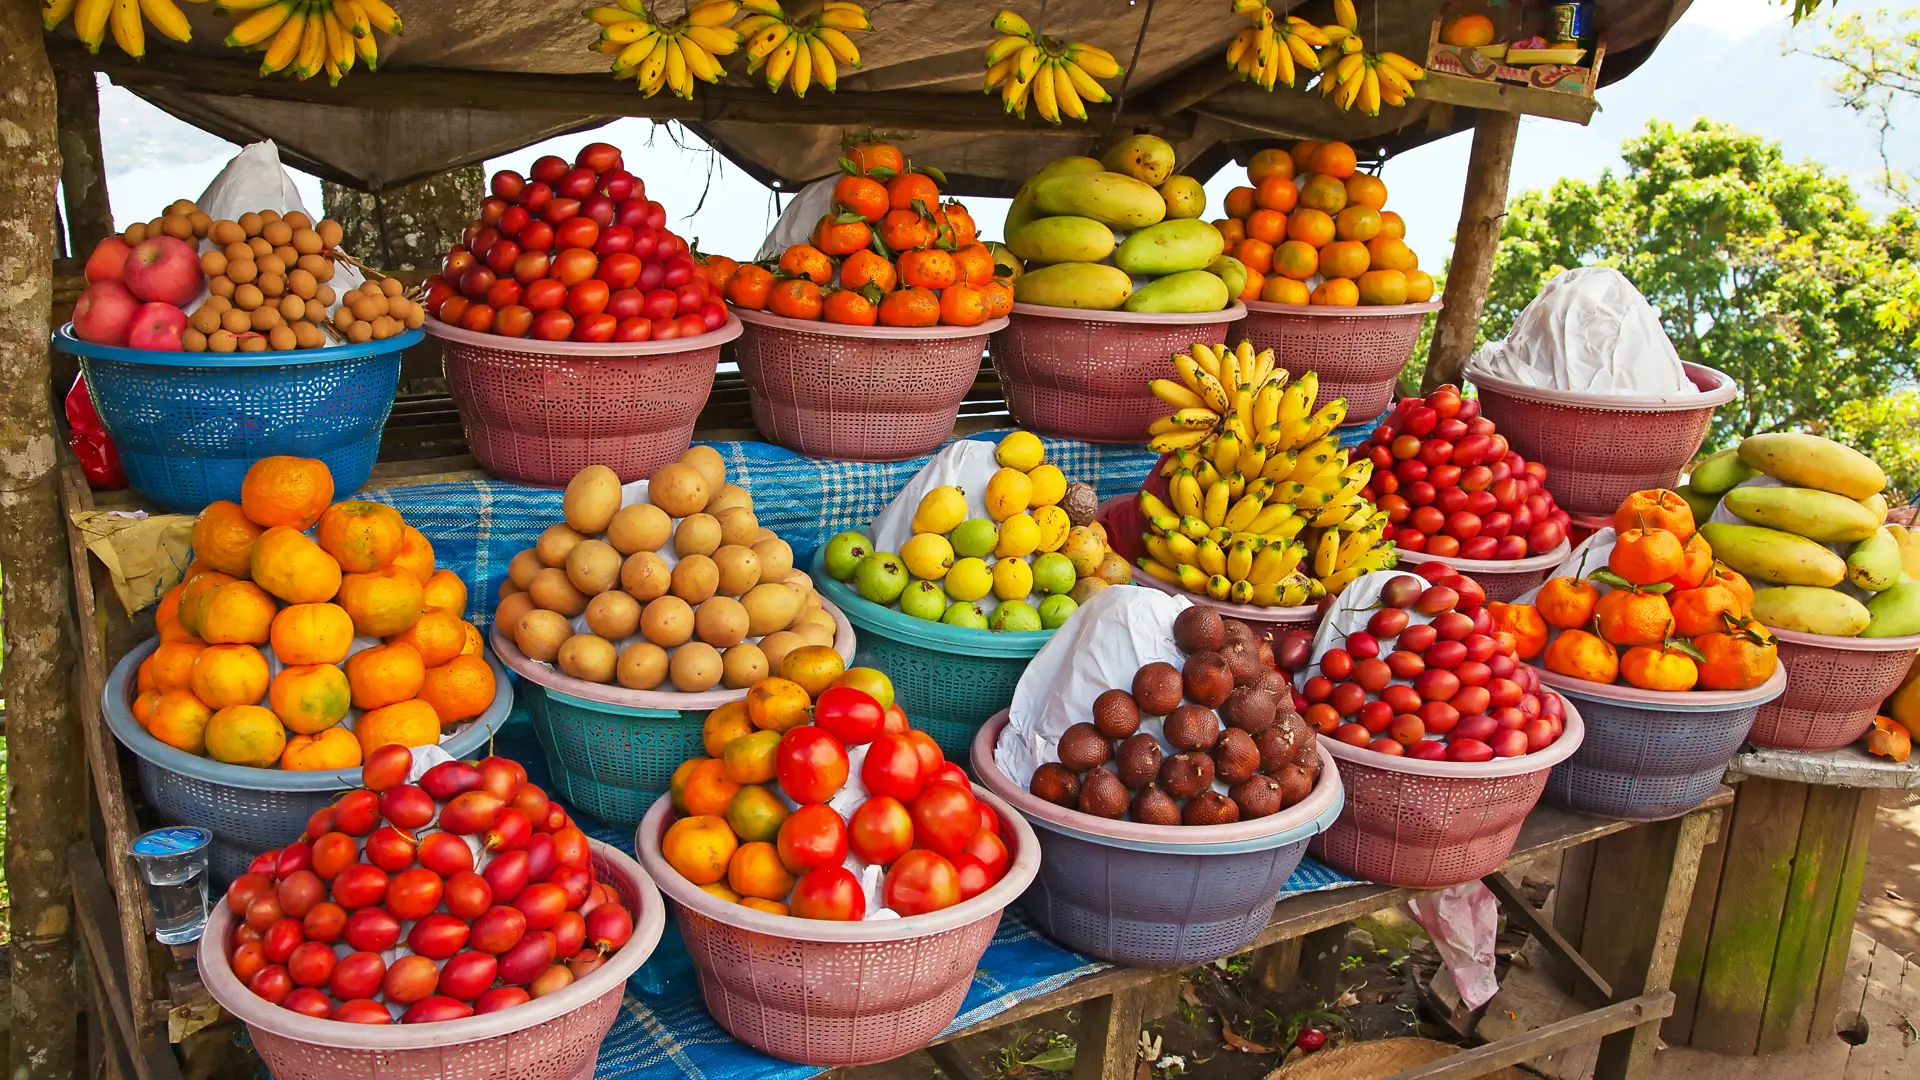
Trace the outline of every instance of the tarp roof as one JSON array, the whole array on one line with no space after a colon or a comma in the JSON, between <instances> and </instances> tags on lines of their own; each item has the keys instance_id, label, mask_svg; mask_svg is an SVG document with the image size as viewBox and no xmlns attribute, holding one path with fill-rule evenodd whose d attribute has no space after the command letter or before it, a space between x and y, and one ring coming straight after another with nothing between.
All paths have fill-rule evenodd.
<instances>
[{"instance_id":1,"label":"tarp roof","mask_svg":"<svg viewBox=\"0 0 1920 1080\"><path fill-rule=\"evenodd\" d=\"M98 69L175 116L236 142L273 138L287 160L324 177L369 191L390 187L624 115L684 122L760 181L794 186L834 172L844 132L871 128L910 136L909 154L946 170L957 194L1005 195L1047 159L1086 150L1110 131L1153 130L1176 144L1184 170L1203 176L1262 145L1297 138L1341 138L1368 154L1397 151L1471 125L1471 110L1440 109L1418 97L1377 117L1337 110L1319 94L1278 86L1272 93L1235 81L1223 62L1224 47L1245 22L1224 0L1053 0L1037 3L880 0L870 5L873 32L855 35L865 66L842 76L837 94L816 88L803 100L769 92L761 79L736 73L718 85L698 84L691 102L662 94L649 100L607 72L608 57L588 49L598 30L580 15L583 0L401 0L404 37L380 36L380 70L355 69L340 84L258 76L252 56L222 45L228 22L208 5L186 5L196 33L188 46L149 36L149 56L136 63L109 44L90 56L65 31L51 44L56 67ZM1101 45L1130 66L1123 107L1095 106L1089 121L1054 124L1004 115L997 97L981 94L982 50L997 36L987 22L1002 5L1018 9L1049 36ZM1649 56L1688 0L1609 0L1597 16L1607 47L1602 83L1624 77ZM1368 44L1423 59L1436 5L1405 0L1360 0L1360 29ZM1331 0L1312 0L1290 9L1316 23L1332 22ZM1122 79L1105 80L1119 97Z\"/></svg>"}]
</instances>

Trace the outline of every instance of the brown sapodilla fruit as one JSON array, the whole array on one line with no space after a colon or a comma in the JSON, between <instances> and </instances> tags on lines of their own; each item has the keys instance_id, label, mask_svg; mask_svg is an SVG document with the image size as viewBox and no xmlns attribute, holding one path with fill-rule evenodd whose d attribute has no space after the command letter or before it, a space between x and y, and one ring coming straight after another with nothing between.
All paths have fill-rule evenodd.
<instances>
[{"instance_id":1,"label":"brown sapodilla fruit","mask_svg":"<svg viewBox=\"0 0 1920 1080\"><path fill-rule=\"evenodd\" d=\"M1229 727L1242 730L1251 735L1257 735L1274 725L1277 714L1277 703L1272 693L1250 686L1239 686L1234 689L1220 710L1221 717Z\"/></svg>"},{"instance_id":2,"label":"brown sapodilla fruit","mask_svg":"<svg viewBox=\"0 0 1920 1080\"><path fill-rule=\"evenodd\" d=\"M1282 768L1274 778L1278 781L1283 806L1291 806L1305 799L1313 790L1313 781L1305 770L1296 765L1289 765Z\"/></svg>"},{"instance_id":3,"label":"brown sapodilla fruit","mask_svg":"<svg viewBox=\"0 0 1920 1080\"><path fill-rule=\"evenodd\" d=\"M1235 686L1249 685L1262 671L1253 642L1246 639L1227 642L1219 651L1226 661Z\"/></svg>"},{"instance_id":4,"label":"brown sapodilla fruit","mask_svg":"<svg viewBox=\"0 0 1920 1080\"><path fill-rule=\"evenodd\" d=\"M1223 628L1223 644L1229 644L1240 641L1244 641L1251 644L1257 636L1252 629L1246 622L1236 619L1227 619Z\"/></svg>"},{"instance_id":5,"label":"brown sapodilla fruit","mask_svg":"<svg viewBox=\"0 0 1920 1080\"><path fill-rule=\"evenodd\" d=\"M1182 813L1183 825L1200 826L1230 823L1241 819L1238 805L1227 796L1215 791L1207 790L1187 802Z\"/></svg>"},{"instance_id":6,"label":"brown sapodilla fruit","mask_svg":"<svg viewBox=\"0 0 1920 1080\"><path fill-rule=\"evenodd\" d=\"M1256 774L1235 785L1229 794L1239 809L1242 819L1252 819L1272 815L1283 808L1280 783L1271 776Z\"/></svg>"},{"instance_id":7,"label":"brown sapodilla fruit","mask_svg":"<svg viewBox=\"0 0 1920 1080\"><path fill-rule=\"evenodd\" d=\"M1028 783L1031 794L1048 802L1068 808L1077 808L1081 785L1077 777L1064 766L1057 762L1046 762L1037 767Z\"/></svg>"},{"instance_id":8,"label":"brown sapodilla fruit","mask_svg":"<svg viewBox=\"0 0 1920 1080\"><path fill-rule=\"evenodd\" d=\"M1212 749L1219 739L1220 725L1217 715L1210 709L1195 705L1181 705L1166 717L1164 728L1166 741L1180 750L1206 751Z\"/></svg>"},{"instance_id":9,"label":"brown sapodilla fruit","mask_svg":"<svg viewBox=\"0 0 1920 1080\"><path fill-rule=\"evenodd\" d=\"M1081 812L1102 818L1115 819L1122 817L1128 809L1129 793L1113 773L1101 767L1089 772L1083 782L1077 807Z\"/></svg>"},{"instance_id":10,"label":"brown sapodilla fruit","mask_svg":"<svg viewBox=\"0 0 1920 1080\"><path fill-rule=\"evenodd\" d=\"M1060 763L1069 770L1078 773L1104 765L1111 757L1111 745L1093 724L1086 722L1072 724L1061 736L1056 747Z\"/></svg>"},{"instance_id":11,"label":"brown sapodilla fruit","mask_svg":"<svg viewBox=\"0 0 1920 1080\"><path fill-rule=\"evenodd\" d=\"M1092 706L1093 724L1104 737L1116 740L1128 738L1138 730L1140 719L1140 710L1132 695L1128 691L1120 689L1109 689L1098 696Z\"/></svg>"},{"instance_id":12,"label":"brown sapodilla fruit","mask_svg":"<svg viewBox=\"0 0 1920 1080\"><path fill-rule=\"evenodd\" d=\"M1279 725L1268 729L1254 739L1261 758L1260 772L1276 776L1281 769L1293 764L1294 743L1287 730Z\"/></svg>"},{"instance_id":13,"label":"brown sapodilla fruit","mask_svg":"<svg viewBox=\"0 0 1920 1080\"><path fill-rule=\"evenodd\" d=\"M1164 758L1164 753L1156 739L1147 733L1137 733L1120 743L1115 762L1116 771L1123 784L1130 789L1139 789L1151 783L1159 774Z\"/></svg>"},{"instance_id":14,"label":"brown sapodilla fruit","mask_svg":"<svg viewBox=\"0 0 1920 1080\"><path fill-rule=\"evenodd\" d=\"M1229 728L1222 735L1212 751L1216 776L1220 781L1230 786L1239 784L1259 771L1261 759L1253 738L1244 731L1236 728Z\"/></svg>"},{"instance_id":15,"label":"brown sapodilla fruit","mask_svg":"<svg viewBox=\"0 0 1920 1080\"><path fill-rule=\"evenodd\" d=\"M1232 673L1225 658L1217 652L1206 651L1192 654L1186 661L1183 671L1185 697L1209 708L1216 708L1223 704L1234 685Z\"/></svg>"},{"instance_id":16,"label":"brown sapodilla fruit","mask_svg":"<svg viewBox=\"0 0 1920 1080\"><path fill-rule=\"evenodd\" d=\"M1258 637L1255 644L1256 657L1264 671L1274 671L1277 667L1273 646L1273 640L1270 634Z\"/></svg>"},{"instance_id":17,"label":"brown sapodilla fruit","mask_svg":"<svg viewBox=\"0 0 1920 1080\"><path fill-rule=\"evenodd\" d=\"M1226 639L1226 621L1215 609L1195 603L1182 611L1176 618L1172 627L1175 644L1185 653L1218 650Z\"/></svg>"},{"instance_id":18,"label":"brown sapodilla fruit","mask_svg":"<svg viewBox=\"0 0 1920 1080\"><path fill-rule=\"evenodd\" d=\"M1181 824L1181 810L1179 804L1164 791L1154 786L1146 786L1134 794L1129 809L1129 815L1134 821L1146 824L1165 826L1176 826Z\"/></svg>"},{"instance_id":19,"label":"brown sapodilla fruit","mask_svg":"<svg viewBox=\"0 0 1920 1080\"><path fill-rule=\"evenodd\" d=\"M1143 715L1165 716L1180 704L1184 691L1181 672L1168 663L1157 661L1143 666L1136 673L1132 682L1131 693Z\"/></svg>"},{"instance_id":20,"label":"brown sapodilla fruit","mask_svg":"<svg viewBox=\"0 0 1920 1080\"><path fill-rule=\"evenodd\" d=\"M1214 777L1214 763L1208 754L1189 750L1166 759L1162 766L1159 779L1160 785L1168 794L1178 799L1191 798L1209 789Z\"/></svg>"}]
</instances>

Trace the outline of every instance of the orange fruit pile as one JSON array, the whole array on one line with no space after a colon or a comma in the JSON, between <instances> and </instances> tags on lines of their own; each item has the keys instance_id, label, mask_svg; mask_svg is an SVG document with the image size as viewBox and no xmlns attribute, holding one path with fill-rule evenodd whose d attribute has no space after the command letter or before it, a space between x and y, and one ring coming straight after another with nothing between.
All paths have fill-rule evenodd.
<instances>
[{"instance_id":1,"label":"orange fruit pile","mask_svg":"<svg viewBox=\"0 0 1920 1080\"><path fill-rule=\"evenodd\" d=\"M1495 615L1496 621L1518 629L1543 624L1551 638L1542 651L1544 666L1557 673L1599 683L1622 681L1637 688L1670 692L1752 689L1769 679L1779 664L1774 638L1751 616L1752 588L1742 576L1716 560L1706 540L1697 532L1690 506L1675 492L1656 488L1631 494L1614 515L1615 542L1606 568L1585 579L1558 576L1543 584L1532 605L1509 605Z\"/></svg>"},{"instance_id":2,"label":"orange fruit pile","mask_svg":"<svg viewBox=\"0 0 1920 1080\"><path fill-rule=\"evenodd\" d=\"M961 202L941 199L939 172L911 167L896 146L864 143L841 162L845 173L834 186L832 211L819 220L808 243L789 246L772 266L734 263L731 259L707 257L702 273L736 306L798 319L854 325L912 327L979 325L1010 312L1014 294L1010 283L998 275L990 249L978 239L974 221Z\"/></svg>"},{"instance_id":3,"label":"orange fruit pile","mask_svg":"<svg viewBox=\"0 0 1920 1080\"><path fill-rule=\"evenodd\" d=\"M1288 151L1273 149L1259 151L1248 165L1249 185L1231 189L1224 204L1228 217L1212 223L1221 231L1227 253L1247 266L1247 283L1239 299L1298 305L1350 306L1425 303L1434 293L1433 279L1418 267L1418 256L1404 243L1405 224L1398 214L1384 209L1388 189L1378 177L1358 172L1354 150L1347 143L1302 141Z\"/></svg>"},{"instance_id":4,"label":"orange fruit pile","mask_svg":"<svg viewBox=\"0 0 1920 1080\"><path fill-rule=\"evenodd\" d=\"M494 698L495 681L477 628L463 619L467 587L451 570L435 569L431 543L390 507L357 499L335 503L332 477L323 461L271 456L253 464L243 482L240 503L217 501L198 514L192 533L194 558L181 582L165 594L155 611L161 644L138 668L134 718L163 743L226 763L297 770L351 769L380 744L435 744L444 728L477 717ZM352 653L355 637L385 640ZM349 708L362 710L349 724Z\"/></svg>"}]
</instances>

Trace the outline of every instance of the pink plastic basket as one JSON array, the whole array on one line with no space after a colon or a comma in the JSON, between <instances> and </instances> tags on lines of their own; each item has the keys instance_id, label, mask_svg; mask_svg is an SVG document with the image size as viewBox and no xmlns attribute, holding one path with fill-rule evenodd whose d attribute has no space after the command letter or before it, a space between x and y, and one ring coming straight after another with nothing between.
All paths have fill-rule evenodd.
<instances>
[{"instance_id":1,"label":"pink plastic basket","mask_svg":"<svg viewBox=\"0 0 1920 1080\"><path fill-rule=\"evenodd\" d=\"M641 479L685 452L691 443L693 427L710 394L722 345L741 335L740 322L731 318L722 328L697 337L633 343L601 344L538 341L475 333L428 318L426 330L441 341L450 393L458 408L468 444L483 469L501 478L551 486L565 485L580 469L592 464L608 465L625 482Z\"/></svg>"},{"instance_id":2,"label":"pink plastic basket","mask_svg":"<svg viewBox=\"0 0 1920 1080\"><path fill-rule=\"evenodd\" d=\"M1018 426L1043 434L1095 442L1144 443L1152 421L1171 414L1172 409L1150 393L1149 379L1178 377L1171 357L1197 342L1216 345L1227 341L1227 326L1245 316L1245 307L1237 301L1220 312L1160 314L1086 310L1016 303L1006 328L993 337L992 354L1006 400Z\"/></svg>"},{"instance_id":3,"label":"pink plastic basket","mask_svg":"<svg viewBox=\"0 0 1920 1080\"><path fill-rule=\"evenodd\" d=\"M1740 390L1730 375L1689 362L1683 368L1701 394L1673 400L1611 396L1532 387L1492 377L1470 363L1466 374L1478 392L1484 413L1524 458L1543 463L1548 471L1546 485L1560 507L1572 515L1610 515L1633 491L1675 487L1684 468L1699 451L1716 408L1736 399Z\"/></svg>"},{"instance_id":4,"label":"pink plastic basket","mask_svg":"<svg viewBox=\"0 0 1920 1080\"><path fill-rule=\"evenodd\" d=\"M1006 325L1004 317L973 327L942 326L919 328L853 326L793 319L752 310L734 309L745 328L736 351L739 367L748 385L755 425L770 441L810 456L869 461L898 461L930 453L952 435L959 406L979 375L988 335Z\"/></svg>"},{"instance_id":5,"label":"pink plastic basket","mask_svg":"<svg viewBox=\"0 0 1920 1080\"><path fill-rule=\"evenodd\" d=\"M997 813L1011 861L1006 875L983 893L949 908L920 916L850 923L812 920L763 913L722 900L698 888L665 862L659 842L674 816L668 797L657 800L637 830L636 846L641 862L674 904L677 923L693 962L708 1010L720 1026L745 1043L778 1058L821 1067L853 1066L892 1059L925 1046L958 1015L981 957L996 931L1002 912L1036 878L1041 858L1033 829L1007 803L976 785L973 792Z\"/></svg>"},{"instance_id":6,"label":"pink plastic basket","mask_svg":"<svg viewBox=\"0 0 1920 1080\"><path fill-rule=\"evenodd\" d=\"M1292 305L1254 301L1245 302L1248 313L1241 329L1258 349L1274 348L1279 365L1298 375L1312 370L1320 381L1315 405L1344 397L1348 404L1348 415L1354 423L1381 414L1391 403L1399 374L1411 358L1424 317L1443 308L1441 300L1426 303L1388 306L1341 307Z\"/></svg>"},{"instance_id":7,"label":"pink plastic basket","mask_svg":"<svg viewBox=\"0 0 1920 1080\"><path fill-rule=\"evenodd\" d=\"M1321 861L1345 873L1379 883L1403 888L1440 889L1481 878L1499 867L1510 852L1527 815L1540 798L1552 768L1571 757L1583 741L1584 728L1574 703L1564 698L1565 720L1561 738L1540 752L1481 763L1462 763L1393 757L1330 739L1320 740L1338 760L1347 800L1336 823L1317 838L1311 851Z\"/></svg>"},{"instance_id":8,"label":"pink plastic basket","mask_svg":"<svg viewBox=\"0 0 1920 1080\"><path fill-rule=\"evenodd\" d=\"M1786 669L1787 683L1784 694L1760 707L1747 740L1758 746L1797 751L1819 751L1839 748L1857 741L1867 732L1883 701L1899 687L1920 646L1920 635L1889 638L1844 638L1768 628L1776 638L1781 665Z\"/></svg>"},{"instance_id":9,"label":"pink plastic basket","mask_svg":"<svg viewBox=\"0 0 1920 1080\"><path fill-rule=\"evenodd\" d=\"M1246 622L1257 636L1270 634L1276 639L1293 630L1300 629L1312 631L1320 621L1321 611L1318 605L1291 607L1264 607L1231 603L1192 593L1142 571L1134 573L1133 584L1149 587L1167 594L1184 597L1197 604L1213 608L1223 616Z\"/></svg>"},{"instance_id":10,"label":"pink plastic basket","mask_svg":"<svg viewBox=\"0 0 1920 1080\"><path fill-rule=\"evenodd\" d=\"M658 891L634 860L606 844L591 840L596 875L619 891L636 924L632 939L595 971L564 989L512 1009L460 1020L418 1025L371 1026L312 1018L269 1003L240 983L229 966L224 946L235 920L224 903L216 903L197 954L201 978L218 1004L246 1024L255 1050L276 1080L342 1080L377 1077L381 1080L504 1080L520 1078L547 1080L592 1080L599 1049L618 1012L627 980L651 955L664 929L665 909Z\"/></svg>"},{"instance_id":11,"label":"pink plastic basket","mask_svg":"<svg viewBox=\"0 0 1920 1080\"><path fill-rule=\"evenodd\" d=\"M1437 556L1398 549L1398 563L1411 570L1430 562L1444 563L1479 584L1489 601L1510 602L1543 584L1571 551L1571 544L1565 541L1546 554L1514 560L1471 560Z\"/></svg>"}]
</instances>

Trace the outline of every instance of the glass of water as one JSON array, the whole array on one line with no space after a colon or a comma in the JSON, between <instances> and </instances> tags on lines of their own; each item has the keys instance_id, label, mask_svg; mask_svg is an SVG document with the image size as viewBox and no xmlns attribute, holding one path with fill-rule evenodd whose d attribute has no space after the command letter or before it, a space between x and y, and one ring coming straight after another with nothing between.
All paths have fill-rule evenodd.
<instances>
[{"instance_id":1,"label":"glass of water","mask_svg":"<svg viewBox=\"0 0 1920 1080\"><path fill-rule=\"evenodd\" d=\"M173 826L150 831L133 840L128 850L146 881L153 910L156 939L163 944L183 944L198 940L208 919L207 892L208 848L213 835L206 829L190 826Z\"/></svg>"}]
</instances>

